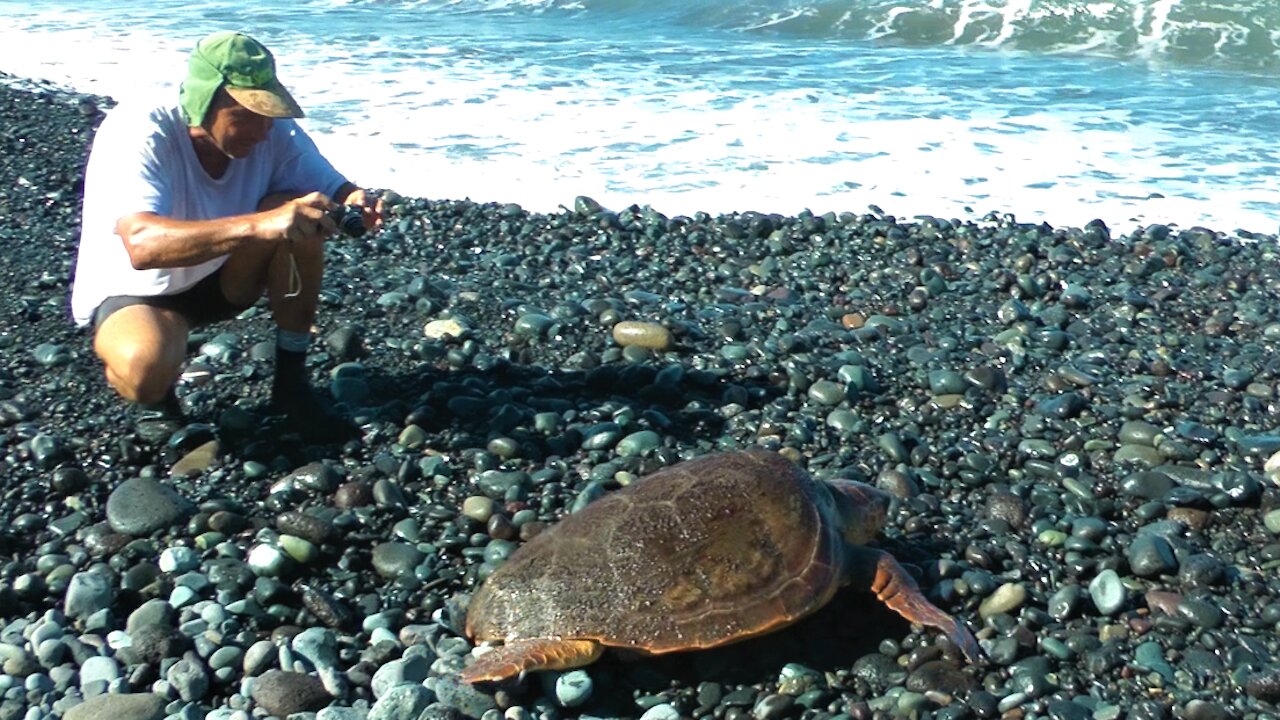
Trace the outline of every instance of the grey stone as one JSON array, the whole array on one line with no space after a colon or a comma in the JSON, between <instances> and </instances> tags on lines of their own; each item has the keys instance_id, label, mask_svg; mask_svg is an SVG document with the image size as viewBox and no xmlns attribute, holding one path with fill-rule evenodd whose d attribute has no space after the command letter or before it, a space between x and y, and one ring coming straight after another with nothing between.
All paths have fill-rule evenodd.
<instances>
[{"instance_id":1,"label":"grey stone","mask_svg":"<svg viewBox=\"0 0 1280 720\"><path fill-rule=\"evenodd\" d=\"M301 712L315 711L326 706L332 699L319 678L302 673L277 670L271 670L256 678L253 684L251 695L253 700L264 710L273 715L284 717Z\"/></svg>"},{"instance_id":2,"label":"grey stone","mask_svg":"<svg viewBox=\"0 0 1280 720\"><path fill-rule=\"evenodd\" d=\"M435 679L432 686L440 702L457 711L468 718L480 718L485 712L497 708L496 703L492 695L481 692L468 683L461 682L457 675L441 675Z\"/></svg>"},{"instance_id":3,"label":"grey stone","mask_svg":"<svg viewBox=\"0 0 1280 720\"><path fill-rule=\"evenodd\" d=\"M375 702L368 715L368 720L416 720L419 716L434 699L434 694L421 684L401 684L391 688Z\"/></svg>"},{"instance_id":4,"label":"grey stone","mask_svg":"<svg viewBox=\"0 0 1280 720\"><path fill-rule=\"evenodd\" d=\"M415 567L425 559L426 555L412 545L391 542L378 544L373 550L372 562L375 569L382 577L392 580L404 574L412 573Z\"/></svg>"},{"instance_id":5,"label":"grey stone","mask_svg":"<svg viewBox=\"0 0 1280 720\"><path fill-rule=\"evenodd\" d=\"M203 663L196 654L189 652L182 659L170 666L166 675L166 679L177 692L183 701L192 702L201 699L208 692L210 685L209 675Z\"/></svg>"},{"instance_id":6,"label":"grey stone","mask_svg":"<svg viewBox=\"0 0 1280 720\"><path fill-rule=\"evenodd\" d=\"M330 629L314 627L305 630L295 636L291 644L292 650L315 668L320 669L332 667L337 663L338 657L336 636Z\"/></svg>"},{"instance_id":7,"label":"grey stone","mask_svg":"<svg viewBox=\"0 0 1280 720\"><path fill-rule=\"evenodd\" d=\"M104 682L109 683L120 677L120 666L113 658L102 656L96 656L88 659L81 665L79 673L80 677L80 684L82 688L87 684L94 682Z\"/></svg>"},{"instance_id":8,"label":"grey stone","mask_svg":"<svg viewBox=\"0 0 1280 720\"><path fill-rule=\"evenodd\" d=\"M137 536L145 536L159 529L167 527L181 520L194 510L194 505L171 487L149 478L134 478L121 483L108 497L106 513L109 524L115 532Z\"/></svg>"},{"instance_id":9,"label":"grey stone","mask_svg":"<svg viewBox=\"0 0 1280 720\"><path fill-rule=\"evenodd\" d=\"M149 693L133 693L131 694L110 694L94 696L67 711L63 720L160 720L165 717L166 702L162 697Z\"/></svg>"},{"instance_id":10,"label":"grey stone","mask_svg":"<svg viewBox=\"0 0 1280 720\"><path fill-rule=\"evenodd\" d=\"M68 617L84 619L97 612L110 607L114 598L114 588L111 580L105 573L94 571L86 571L74 574L68 586L64 600L64 612Z\"/></svg>"},{"instance_id":11,"label":"grey stone","mask_svg":"<svg viewBox=\"0 0 1280 720\"><path fill-rule=\"evenodd\" d=\"M371 681L371 689L375 698L380 698L392 687L402 684L420 684L426 679L431 664L427 659L420 656L409 656L401 659L385 663L374 674Z\"/></svg>"}]
</instances>

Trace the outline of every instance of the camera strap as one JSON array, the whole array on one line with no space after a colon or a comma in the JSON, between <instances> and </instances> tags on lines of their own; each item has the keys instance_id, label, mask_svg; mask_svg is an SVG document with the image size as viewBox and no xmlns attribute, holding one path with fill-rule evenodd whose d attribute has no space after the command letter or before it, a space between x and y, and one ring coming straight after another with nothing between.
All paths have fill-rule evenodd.
<instances>
[{"instance_id":1,"label":"camera strap","mask_svg":"<svg viewBox=\"0 0 1280 720\"><path fill-rule=\"evenodd\" d=\"M288 289L284 296L286 298L293 298L298 296L301 292L302 286L300 274L293 251L293 240L289 238L289 268Z\"/></svg>"}]
</instances>

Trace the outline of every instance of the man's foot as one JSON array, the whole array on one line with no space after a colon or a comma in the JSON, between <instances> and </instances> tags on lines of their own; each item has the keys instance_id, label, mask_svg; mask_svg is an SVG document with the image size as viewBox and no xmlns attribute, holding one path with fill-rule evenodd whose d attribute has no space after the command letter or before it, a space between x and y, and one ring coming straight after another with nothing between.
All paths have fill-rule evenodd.
<instances>
[{"instance_id":1,"label":"man's foot","mask_svg":"<svg viewBox=\"0 0 1280 720\"><path fill-rule=\"evenodd\" d=\"M306 442L320 444L344 442L358 436L358 428L330 402L308 386L291 388L288 392L275 392L269 407L271 412L285 416L280 428L283 433L296 433Z\"/></svg>"},{"instance_id":2,"label":"man's foot","mask_svg":"<svg viewBox=\"0 0 1280 720\"><path fill-rule=\"evenodd\" d=\"M134 430L138 437L149 444L158 445L167 441L170 436L187 424L187 420L176 395L175 391L171 388L162 401L151 405L137 403L132 405L129 411Z\"/></svg>"}]
</instances>

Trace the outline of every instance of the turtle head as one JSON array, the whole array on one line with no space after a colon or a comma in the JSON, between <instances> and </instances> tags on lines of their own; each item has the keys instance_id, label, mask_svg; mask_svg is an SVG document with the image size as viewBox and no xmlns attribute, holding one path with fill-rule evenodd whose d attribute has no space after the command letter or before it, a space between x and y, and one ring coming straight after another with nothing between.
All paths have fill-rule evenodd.
<instances>
[{"instance_id":1,"label":"turtle head","mask_svg":"<svg viewBox=\"0 0 1280 720\"><path fill-rule=\"evenodd\" d=\"M833 493L839 513L843 536L848 543L862 545L874 539L885 525L892 497L888 493L861 482L849 480L838 479L828 481L834 491Z\"/></svg>"}]
</instances>

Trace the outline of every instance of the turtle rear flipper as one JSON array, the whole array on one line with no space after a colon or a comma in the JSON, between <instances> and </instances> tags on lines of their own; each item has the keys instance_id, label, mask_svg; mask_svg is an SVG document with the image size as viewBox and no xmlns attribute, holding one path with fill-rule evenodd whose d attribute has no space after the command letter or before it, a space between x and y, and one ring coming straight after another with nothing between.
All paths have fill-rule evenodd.
<instances>
[{"instance_id":1,"label":"turtle rear flipper","mask_svg":"<svg viewBox=\"0 0 1280 720\"><path fill-rule=\"evenodd\" d=\"M931 603L923 596L914 580L890 554L870 548L857 546L849 548L851 555L849 566L867 571L874 570L874 576L870 579L869 588L881 602L904 618L911 622L933 627L946 633L951 642L957 646L971 663L977 663L982 655L975 638L963 624Z\"/></svg>"},{"instance_id":2,"label":"turtle rear flipper","mask_svg":"<svg viewBox=\"0 0 1280 720\"><path fill-rule=\"evenodd\" d=\"M590 664L600 657L604 648L600 643L590 640L571 640L552 638L534 638L515 641L499 646L477 658L475 662L462 670L461 679L468 683L503 680L528 671L572 669Z\"/></svg>"}]
</instances>

